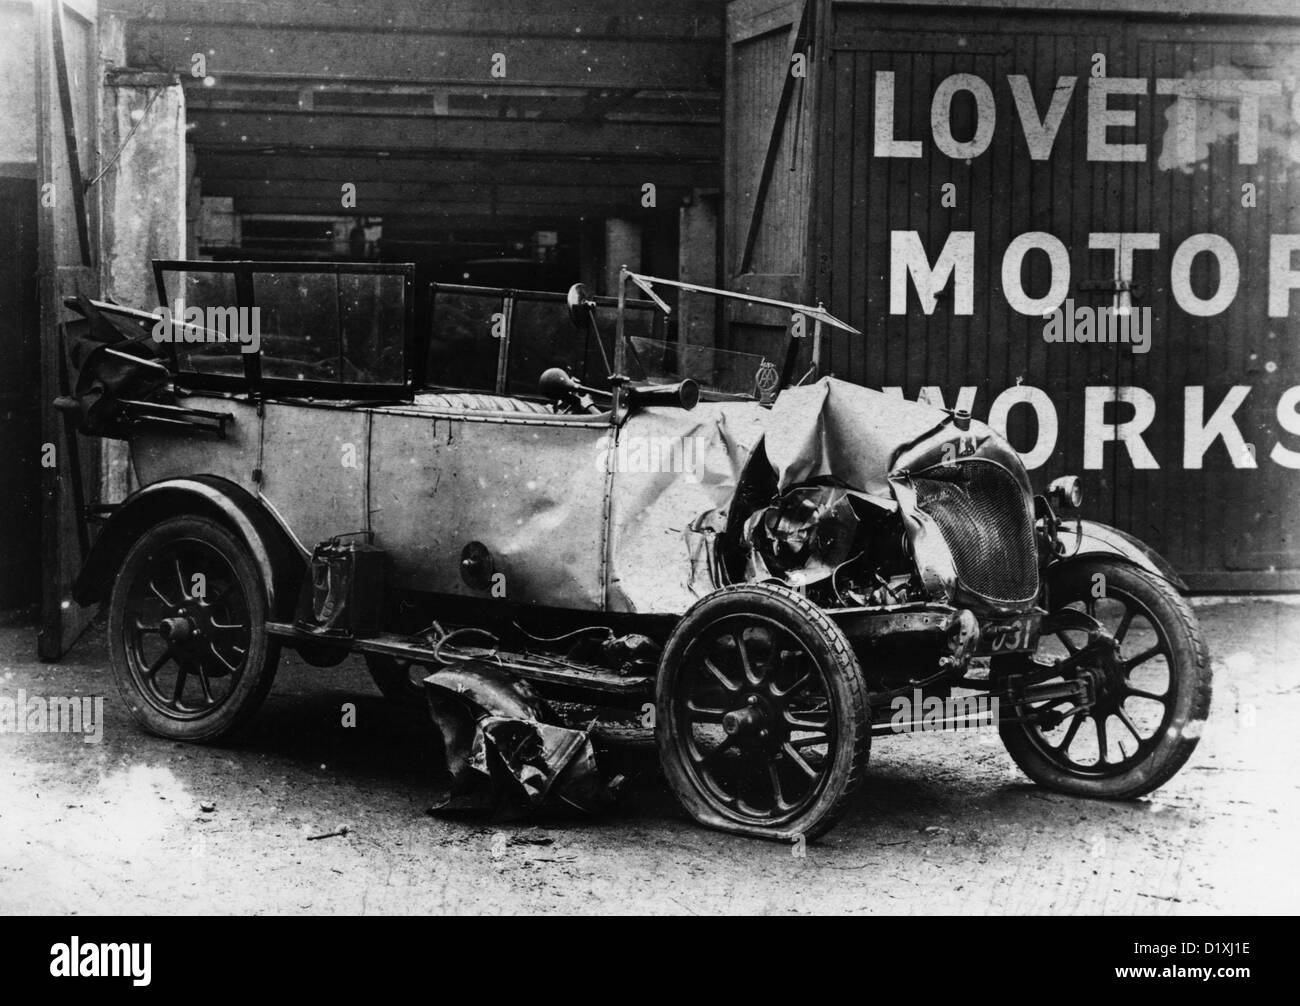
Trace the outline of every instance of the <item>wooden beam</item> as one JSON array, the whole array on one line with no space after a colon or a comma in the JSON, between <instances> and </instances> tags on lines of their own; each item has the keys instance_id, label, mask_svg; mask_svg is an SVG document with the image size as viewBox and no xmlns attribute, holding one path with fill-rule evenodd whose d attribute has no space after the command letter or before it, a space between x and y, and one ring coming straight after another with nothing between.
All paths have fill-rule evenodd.
<instances>
[{"instance_id":1,"label":"wooden beam","mask_svg":"<svg viewBox=\"0 0 1300 1006\"><path fill-rule=\"evenodd\" d=\"M508 82L495 81L487 85L480 81L469 84L451 84L420 82L386 82L374 83L349 79L316 80L303 84L282 75L263 75L245 74L206 86L200 78L185 75L180 78L189 91L189 103L202 103L206 94L234 96L238 99L265 102L278 96L287 103L292 104L301 86L310 86L320 97L370 95L376 98L424 98L431 104L433 99L442 96L466 97L490 94L529 98L565 98L585 99L592 95L606 95L614 92L592 89L584 83L561 85L514 85ZM638 103L672 99L693 104L719 101L721 96L717 89L687 90L647 86L636 89ZM137 78L152 75L170 81L175 75L167 71L106 70L112 78L124 74Z\"/></svg>"},{"instance_id":2,"label":"wooden beam","mask_svg":"<svg viewBox=\"0 0 1300 1006\"><path fill-rule=\"evenodd\" d=\"M494 223L481 217L465 218L444 215L431 217L390 217L383 220L384 239L421 239L426 238L484 245L500 244L501 235L527 234L530 229L555 229L554 219L535 218L531 221L525 218ZM267 225L284 224L313 224L323 229L319 236L322 241L331 232L327 226L336 218L317 215L302 215L271 213L244 214L244 239L278 240L278 236L266 233ZM563 221L561 230L571 226L573 221Z\"/></svg>"},{"instance_id":3,"label":"wooden beam","mask_svg":"<svg viewBox=\"0 0 1300 1006\"><path fill-rule=\"evenodd\" d=\"M517 202L474 203L433 200L408 201L400 200L359 200L355 208L342 208L336 196L319 198L251 195L235 197L235 210L240 213L283 214L341 217L360 215L389 216L456 216L469 219L522 218L543 220L552 217L572 218L617 215L627 217L656 212L628 204L581 202L557 202L548 198Z\"/></svg>"},{"instance_id":4,"label":"wooden beam","mask_svg":"<svg viewBox=\"0 0 1300 1006\"><path fill-rule=\"evenodd\" d=\"M446 228L467 227L477 230L493 227L526 227L530 229L551 229L578 221L584 217L600 217L600 213L559 212L535 205L500 207L440 206L427 203L393 208L390 212L371 214L384 217L386 221L422 222L427 225ZM266 215L281 214L334 218L350 216L347 212L333 210L308 200L293 201L271 200L255 197L246 197L236 202L236 212Z\"/></svg>"},{"instance_id":5,"label":"wooden beam","mask_svg":"<svg viewBox=\"0 0 1300 1006\"><path fill-rule=\"evenodd\" d=\"M778 101L750 217L743 251L737 273L742 275L749 270L760 227L763 209L784 132L786 120L796 87L804 78L795 78L791 71L793 58L806 44L809 34L809 25L813 2L803 0L802 6L791 25L789 39L789 57L786 61L782 88Z\"/></svg>"},{"instance_id":6,"label":"wooden beam","mask_svg":"<svg viewBox=\"0 0 1300 1006\"><path fill-rule=\"evenodd\" d=\"M190 85L186 86L188 111L265 112L311 111L317 114L334 114L424 118L449 115L459 118L505 118L569 122L576 125L607 119L627 124L721 124L721 99L668 96L634 100L632 89L615 92L599 91L587 92L568 88L563 95L551 94L559 88L512 89L511 95L486 88L471 94L460 88L428 86L418 95L383 94L372 84L367 91L348 90L329 85L295 83L290 89L283 80L273 88L249 88L231 85L227 79L219 89Z\"/></svg>"},{"instance_id":7,"label":"wooden beam","mask_svg":"<svg viewBox=\"0 0 1300 1006\"><path fill-rule=\"evenodd\" d=\"M621 157L613 161L595 157L531 160L516 158L375 156L364 154L329 156L298 155L291 157L255 153L243 154L214 152L197 144L197 172L203 179L258 180L350 181L358 184L375 181L399 182L428 180L451 184L530 185L553 188L597 186L606 187L635 186L651 181L660 188L710 188L719 185L720 170L716 161L659 161Z\"/></svg>"},{"instance_id":8,"label":"wooden beam","mask_svg":"<svg viewBox=\"0 0 1300 1006\"><path fill-rule=\"evenodd\" d=\"M340 204L343 183L354 185L358 211L363 213L368 202L396 203L430 200L452 204L535 203L546 205L565 205L626 204L639 209L642 197L641 185L574 184L553 187L544 183L532 185L481 185L446 183L432 177L423 181L357 181L345 178L331 180L283 178L279 179L238 179L202 176L202 195L207 196L258 196L270 198L309 198ZM690 190L686 187L674 188L659 186L656 201L675 210L677 202Z\"/></svg>"},{"instance_id":9,"label":"wooden beam","mask_svg":"<svg viewBox=\"0 0 1300 1006\"><path fill-rule=\"evenodd\" d=\"M238 150L272 147L282 151L310 148L421 152L462 152L481 155L526 153L559 156L593 153L642 157L716 159L720 157L721 131L717 125L662 125L603 123L580 126L568 123L531 120L440 117L423 118L333 115L318 115L307 112L240 113L194 111L188 116L194 127L190 138L196 145Z\"/></svg>"},{"instance_id":10,"label":"wooden beam","mask_svg":"<svg viewBox=\"0 0 1300 1006\"><path fill-rule=\"evenodd\" d=\"M631 101L639 92L640 88L626 88L591 92L583 103L578 117L585 120L597 120L605 118L612 112Z\"/></svg>"},{"instance_id":11,"label":"wooden beam","mask_svg":"<svg viewBox=\"0 0 1300 1006\"><path fill-rule=\"evenodd\" d=\"M127 17L158 23L269 27L275 26L338 29L469 32L523 35L635 38L722 38L725 3L696 0L658 0L651 6L612 3L608 0L498 0L473 2L442 0L436 6L425 0L385 0L382 6L360 3L319 3L306 5L297 0L206 0L200 5L191 0L100 0L101 9Z\"/></svg>"},{"instance_id":12,"label":"wooden beam","mask_svg":"<svg viewBox=\"0 0 1300 1006\"><path fill-rule=\"evenodd\" d=\"M434 32L271 28L132 21L127 30L127 57L131 65L190 74L194 53L205 55L207 73L217 79L250 75L316 80L361 80L491 85L568 85L596 88L718 89L721 84L722 46L715 39L588 39L581 36L543 38L518 36L517 32L461 35ZM504 56L504 77L498 56Z\"/></svg>"},{"instance_id":13,"label":"wooden beam","mask_svg":"<svg viewBox=\"0 0 1300 1006\"><path fill-rule=\"evenodd\" d=\"M82 266L89 267L93 264L89 233L89 223L86 211L85 193L76 138L75 117L72 104L71 87L65 49L64 9L61 0L53 0L52 41L53 67L59 100L75 218Z\"/></svg>"}]
</instances>

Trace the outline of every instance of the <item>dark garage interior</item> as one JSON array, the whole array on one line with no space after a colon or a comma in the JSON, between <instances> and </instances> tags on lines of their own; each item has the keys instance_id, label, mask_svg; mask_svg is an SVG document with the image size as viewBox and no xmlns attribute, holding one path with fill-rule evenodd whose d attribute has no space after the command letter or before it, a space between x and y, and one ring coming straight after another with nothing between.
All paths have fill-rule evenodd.
<instances>
[{"instance_id":1,"label":"dark garage interior","mask_svg":"<svg viewBox=\"0 0 1300 1006\"><path fill-rule=\"evenodd\" d=\"M387 5L381 17L369 5L121 4L130 67L176 73L184 87L191 171L189 210L198 223L189 252L220 257L412 260L430 280L543 289L562 288L576 272L595 282L601 274L608 239L650 271L676 269L678 214L685 200L717 189L720 179L723 5L679 2L614 11L605 3ZM195 54L207 57L195 77Z\"/></svg>"}]
</instances>

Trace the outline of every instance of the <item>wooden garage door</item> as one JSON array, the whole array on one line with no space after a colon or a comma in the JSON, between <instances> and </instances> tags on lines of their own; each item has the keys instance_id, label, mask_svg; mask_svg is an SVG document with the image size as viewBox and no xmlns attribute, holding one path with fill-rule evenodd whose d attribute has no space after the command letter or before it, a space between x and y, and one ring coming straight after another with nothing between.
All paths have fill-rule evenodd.
<instances>
[{"instance_id":1,"label":"wooden garage door","mask_svg":"<svg viewBox=\"0 0 1300 1006\"><path fill-rule=\"evenodd\" d=\"M1300 166L1291 114L1300 67L1300 32L1272 27L1176 27L1159 21L902 12L835 4L821 90L814 285L833 311L865 330L864 341L835 340L830 356L837 375L917 397L932 387L951 407L962 393L980 418L997 403L1018 450L1039 444L1035 481L1069 471L1083 474L1090 513L1130 530L1163 551L1196 587L1300 587L1300 508L1295 505L1300 444L1296 309L1279 256L1300 229ZM1045 342L1043 317L1016 309L1045 296L1068 262L1068 297L1077 307L1149 309L1150 348ZM903 263L940 264L946 246L955 270L929 305ZM1017 238L1043 247L1059 241L1064 263L1034 249L1004 276L1004 257ZM1200 432L1227 398L1233 421L1205 446ZM1214 302L1235 257L1239 279L1235 296ZM1260 92L1256 151L1250 139L1254 92ZM1116 246L1132 250L1132 270L1119 270ZM1188 142L1186 110L1197 124Z\"/></svg>"}]
</instances>

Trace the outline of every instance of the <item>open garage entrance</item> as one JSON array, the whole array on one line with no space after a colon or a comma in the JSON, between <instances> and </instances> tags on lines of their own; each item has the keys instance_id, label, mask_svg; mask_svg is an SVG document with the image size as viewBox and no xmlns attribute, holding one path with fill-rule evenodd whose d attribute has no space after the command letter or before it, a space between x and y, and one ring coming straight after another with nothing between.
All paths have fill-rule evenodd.
<instances>
[{"instance_id":1,"label":"open garage entrance","mask_svg":"<svg viewBox=\"0 0 1300 1006\"><path fill-rule=\"evenodd\" d=\"M682 212L712 214L721 158L722 5L671 0L644 9L600 0L535 3L387 4L380 12L368 6L160 2L116 4L125 21L126 59L132 69L175 72L184 84L190 166L188 253L191 257L415 262L418 280L557 290L580 278L600 290L620 263L677 276Z\"/></svg>"}]
</instances>

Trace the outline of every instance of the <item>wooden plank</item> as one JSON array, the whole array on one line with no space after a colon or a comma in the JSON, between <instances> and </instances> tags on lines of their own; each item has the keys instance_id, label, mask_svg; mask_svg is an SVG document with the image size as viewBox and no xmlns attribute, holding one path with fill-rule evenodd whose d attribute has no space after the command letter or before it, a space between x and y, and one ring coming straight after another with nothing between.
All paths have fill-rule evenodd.
<instances>
[{"instance_id":1,"label":"wooden plank","mask_svg":"<svg viewBox=\"0 0 1300 1006\"><path fill-rule=\"evenodd\" d=\"M207 73L219 80L247 75L308 80L383 81L515 86L579 85L586 88L712 90L721 80L721 53L713 39L651 38L521 37L516 30L477 34L454 34L438 31L379 31L351 28L336 30L169 23L137 20L127 26L127 57L131 65L190 74L194 53L205 54Z\"/></svg>"},{"instance_id":2,"label":"wooden plank","mask_svg":"<svg viewBox=\"0 0 1300 1006\"><path fill-rule=\"evenodd\" d=\"M230 152L270 147L280 151L304 149L469 153L477 155L531 153L554 157L596 149L606 155L629 155L643 159L650 150L665 161L680 158L715 159L720 153L721 131L717 125L600 123L583 129L564 122L530 120L439 117L423 118L333 115L292 112L260 113L207 112L200 110L189 113L195 145Z\"/></svg>"},{"instance_id":3,"label":"wooden plank","mask_svg":"<svg viewBox=\"0 0 1300 1006\"><path fill-rule=\"evenodd\" d=\"M67 56L65 50L65 30L62 0L53 3L53 20L51 30L53 62L52 66L57 90L64 137L70 194L73 203L81 264L88 267L92 261L85 193L76 136L76 125L73 107Z\"/></svg>"},{"instance_id":4,"label":"wooden plank","mask_svg":"<svg viewBox=\"0 0 1300 1006\"><path fill-rule=\"evenodd\" d=\"M209 88L190 78L184 78L188 108L212 111L313 111L319 114L426 117L436 115L489 118L540 119L581 124L607 119L624 123L720 123L721 95L708 91L650 91L643 89L590 89L583 87L491 87L476 86L369 84L359 87L341 83L308 83L295 79L252 82L246 79L226 78ZM167 76L157 72L139 76Z\"/></svg>"},{"instance_id":5,"label":"wooden plank","mask_svg":"<svg viewBox=\"0 0 1300 1006\"><path fill-rule=\"evenodd\" d=\"M1062 155L1043 162L1028 162L1028 148L1022 138L1016 138L1012 160L1018 165L1012 191L1020 191L1018 184L1022 172L1028 174L1031 196L1025 205L1016 200L1010 230L1014 235L1031 229L1061 234L1069 218L1064 200L1069 190L1068 178L1057 181L1058 173L1064 171L1069 159ZM1021 68L1029 75L1036 110L1040 117L1050 107L1061 73L1057 53L1059 34L1052 31L1040 33L1032 40L1033 65ZM1017 315L1011 338L1022 340L1025 348L1022 366L1015 380L1034 387L1045 387L1052 355L1042 337L1043 318ZM1030 409L1021 404L1008 415L1010 441L1020 450L1030 450L1043 431ZM1023 271L1027 292L1042 297L1050 287L1051 273L1048 258L1040 253L1033 256ZM1030 474L1041 481L1066 472L1059 468L1061 454L1059 450L1046 464ZM988 407L1003 388L989 387L984 405Z\"/></svg>"},{"instance_id":6,"label":"wooden plank","mask_svg":"<svg viewBox=\"0 0 1300 1006\"><path fill-rule=\"evenodd\" d=\"M38 635L38 654L42 660L57 660L70 648L89 622L94 610L82 609L68 600L68 588L81 563L82 516L74 510L76 499L96 500L98 492L98 441L86 441L70 451L63 417L53 409L53 399L65 390L64 363L58 325L70 314L62 306L62 296L79 292L98 295L96 273L82 264L84 253L76 238L77 224L69 215L79 211L69 192L72 181L68 154L78 149L75 131L68 144L64 126L64 107L89 109L91 82L84 63L89 55L85 47L68 45L61 63L75 65L79 72L73 78L88 87L86 92L68 90L68 102L62 103L56 78L55 37L57 22L52 4L36 7L37 184L53 184L54 206L42 201L38 217L39 250L37 278L40 306L42 441L55 446L56 467L40 469L42 506L41 541L41 625ZM84 25L69 34L85 39ZM93 121L93 113L86 113L83 121Z\"/></svg>"},{"instance_id":7,"label":"wooden plank","mask_svg":"<svg viewBox=\"0 0 1300 1006\"><path fill-rule=\"evenodd\" d=\"M1182 226L1168 214L1169 200L1160 198L1168 172L1159 170L1157 163L1167 122L1165 115L1169 102L1153 96L1152 101L1139 103L1136 137L1147 144L1150 155L1146 164L1130 166L1133 201L1132 230L1161 233L1162 248L1149 262L1148 289L1138 305L1151 310L1153 338L1181 342L1182 321L1171 314L1168 266ZM1201 520L1168 522L1163 515L1180 508L1180 483L1191 476L1181 473L1181 432L1176 424L1166 421L1153 424L1148 443L1163 469L1159 472L1139 473L1125 485L1125 511L1118 519L1161 553L1187 556L1186 541L1203 538ZM1184 382L1171 373L1183 356L1174 345L1154 346L1152 354L1121 354L1120 371L1122 383L1145 388L1157 398L1158 415L1168 417L1182 415ZM1132 54L1136 72L1158 78L1176 75L1167 58L1168 46L1154 46L1126 31L1125 50ZM1184 539L1173 550L1174 538Z\"/></svg>"},{"instance_id":8,"label":"wooden plank","mask_svg":"<svg viewBox=\"0 0 1300 1006\"><path fill-rule=\"evenodd\" d=\"M794 57L807 43L810 13L813 5L812 0L804 0L797 17L791 24L787 56L781 68L782 83L772 120L769 137L761 168L737 273L747 273L750 269L771 182L782 140L786 132L788 114L798 85L803 78L796 78L791 71Z\"/></svg>"},{"instance_id":9,"label":"wooden plank","mask_svg":"<svg viewBox=\"0 0 1300 1006\"><path fill-rule=\"evenodd\" d=\"M461 206L442 211L424 212L424 207L413 207L385 218L385 239L392 227L401 226L468 230L462 237L478 236L494 228L501 231L527 231L575 225L581 217L577 215L558 214L544 207L533 206L530 214L524 210L494 213L489 211L471 212L469 208ZM264 217L288 215L306 219L335 218L339 213L323 211L319 205L310 203L286 207L282 200L261 200L254 198L243 199L238 208L241 213ZM286 209L292 209L292 214L286 214Z\"/></svg>"},{"instance_id":10,"label":"wooden plank","mask_svg":"<svg viewBox=\"0 0 1300 1006\"><path fill-rule=\"evenodd\" d=\"M924 316L918 316L916 295L909 281L906 297L911 309L902 317L887 313L883 339L885 350L881 380L884 384L903 387L905 394L915 395L917 389L907 387L907 349L925 337L926 325ZM925 100L920 86L911 87L911 82L925 80L926 76L911 54L876 54L875 63L895 73L896 122L902 122L907 137L916 136L917 118L923 123L929 118L913 107ZM887 237L892 230L919 230L912 216L913 167L910 161L896 158L880 159L873 155L868 165L883 167L887 184L889 212L884 230ZM873 297L868 293L868 305L877 304L876 311L889 312L888 301L884 296ZM868 84L874 97L875 80ZM907 82L901 89L896 85L899 80ZM927 249L927 254L934 256L935 250ZM853 244L858 242L855 234Z\"/></svg>"},{"instance_id":11,"label":"wooden plank","mask_svg":"<svg viewBox=\"0 0 1300 1006\"><path fill-rule=\"evenodd\" d=\"M1015 385L1013 362L1021 351L1010 308L1001 290L1001 255L997 253L1009 244L1013 234L1011 225L1015 204L1024 205L1033 195L1027 186L1028 178L1012 173L1015 162L1026 163L1027 158L1013 158L1011 151L1016 136L1012 130L995 131L992 143L985 155L972 159L964 174L969 182L958 187L965 193L970 228L985 236L986 248L975 259L976 285L983 293L976 296L974 316L954 316L948 341L945 382L948 406L953 408L962 385L977 385L977 403L982 412L990 406L992 389ZM955 68L994 83L996 109L999 91L1003 93L1001 116L1005 122L1011 119L1004 92L995 86L1025 56L1027 39L1018 39L1001 52L991 52L991 47L980 46L972 54L955 56ZM979 193L997 192L1006 181L1018 198L979 200ZM973 116L961 124L959 138L966 139L974 134ZM979 349L982 344L986 357L986 373L977 378ZM938 206L938 191L932 191L931 206ZM959 107L955 101L954 108L972 108L973 102ZM954 117L966 118L963 112L954 112Z\"/></svg>"},{"instance_id":12,"label":"wooden plank","mask_svg":"<svg viewBox=\"0 0 1300 1006\"><path fill-rule=\"evenodd\" d=\"M836 60L836 77L845 89L835 103L835 138L837 154L826 159L836 165L830 203L837 229L833 251L838 275L828 303L847 299L850 323L865 333L861 344L845 338L833 338L830 357L836 377L861 374L863 382L878 388L885 380L888 343L888 314L878 306L873 310L866 293L871 281L855 283L854 277L883 276L888 267L888 233L886 227L872 227L871 220L884 221L888 188L878 172L872 172L870 131L857 128L857 102L867 100L875 57L868 53L845 53Z\"/></svg>"},{"instance_id":13,"label":"wooden plank","mask_svg":"<svg viewBox=\"0 0 1300 1006\"><path fill-rule=\"evenodd\" d=\"M629 210L641 208L642 184L550 186L546 183L527 185L496 185L452 184L437 180L419 181L358 181L345 176L330 180L292 178L264 179L213 177L203 176L203 196L249 196L310 199L339 204L343 183L354 184L358 211L363 211L372 203L400 205L407 202L430 201L442 203L480 205L546 203L566 206L625 205ZM657 203L666 206L672 205L690 190L683 186L657 185Z\"/></svg>"},{"instance_id":14,"label":"wooden plank","mask_svg":"<svg viewBox=\"0 0 1300 1006\"><path fill-rule=\"evenodd\" d=\"M1076 115L1068 118L1059 130L1051 161L1057 173L1053 180L1060 194L1059 215L1054 221L1059 229L1052 232L1066 245L1071 265L1072 284L1068 293L1075 293L1077 277L1084 274L1088 253L1078 227L1088 197L1086 176L1081 166L1086 155L1087 127L1083 117ZM1052 396L1060 431L1084 429L1085 403L1080 400L1079 389L1085 385L1084 363L1071 352L1060 352L1065 346L1044 344L1046 364L1043 385ZM1088 499L1104 500L1099 477L1085 469L1083 438L1057 435L1063 473L1078 473ZM1080 32L1062 33L1062 43L1058 51L1060 74L1080 76L1076 88L1083 83L1083 68L1090 65L1089 55L1095 43Z\"/></svg>"},{"instance_id":15,"label":"wooden plank","mask_svg":"<svg viewBox=\"0 0 1300 1006\"><path fill-rule=\"evenodd\" d=\"M630 205L596 204L588 202L555 202L546 197L524 202L491 204L451 201L358 200L357 208L341 209L337 198L288 198L281 196L241 196L236 199L235 210L242 214L336 217L356 215L395 216L405 219L420 218L430 220L451 218L482 223L496 219L541 220L575 219L581 216L596 215L603 209L629 215L638 215L650 212Z\"/></svg>"},{"instance_id":16,"label":"wooden plank","mask_svg":"<svg viewBox=\"0 0 1300 1006\"><path fill-rule=\"evenodd\" d=\"M596 186L607 188L630 186L637 189L648 180L661 189L714 188L720 184L720 169L716 158L693 162L675 159L670 161L620 156L614 161L586 154L570 159L411 157L358 154L354 156L296 156L291 159L271 154L217 153L198 145L199 175L206 181L281 180L396 183L429 181L452 185L546 186L549 190Z\"/></svg>"},{"instance_id":17,"label":"wooden plank","mask_svg":"<svg viewBox=\"0 0 1300 1006\"><path fill-rule=\"evenodd\" d=\"M1226 10L1220 0L1054 0L1049 6L1053 13L1086 15L1115 14L1130 16L1145 14L1158 14L1180 19L1198 16L1221 17ZM1232 9L1238 16L1295 20L1297 16L1293 0L1240 0ZM850 9L870 8L874 12L913 8L939 7L944 9L945 18L952 9L951 0L836 0L837 5ZM1003 13L1017 10L1037 13L1049 8L1042 0L963 0L962 6L973 11ZM919 15L909 12L909 17L915 20ZM932 15L920 14L921 19L927 19Z\"/></svg>"},{"instance_id":18,"label":"wooden plank","mask_svg":"<svg viewBox=\"0 0 1300 1006\"><path fill-rule=\"evenodd\" d=\"M381 7L358 3L320 3L305 5L295 0L207 0L199 6L191 0L111 0L106 6L126 17L161 24L308 28L320 30L425 31L436 27L439 31L595 38L722 38L723 4L691 0L659 0L652 6L610 4L608 0L479 0L442 0L434 6L426 0L386 0Z\"/></svg>"}]
</instances>

